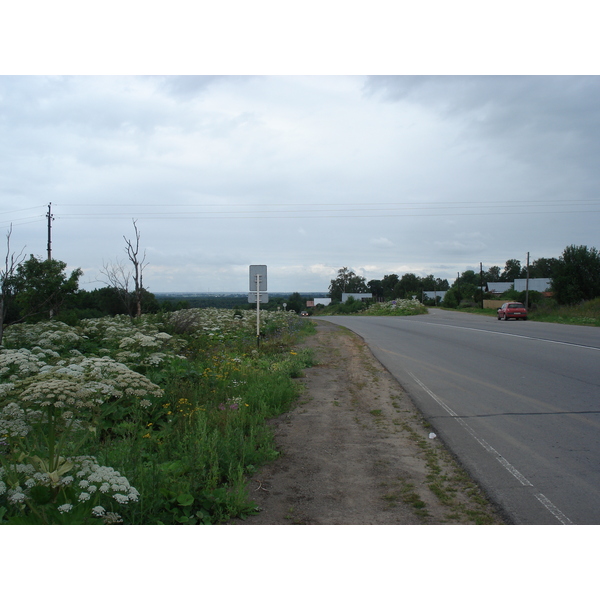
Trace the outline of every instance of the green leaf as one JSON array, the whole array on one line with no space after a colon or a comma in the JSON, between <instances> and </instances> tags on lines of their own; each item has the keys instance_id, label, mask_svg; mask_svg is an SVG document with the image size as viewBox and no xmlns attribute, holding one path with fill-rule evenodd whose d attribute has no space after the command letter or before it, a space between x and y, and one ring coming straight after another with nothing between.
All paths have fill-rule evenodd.
<instances>
[{"instance_id":1,"label":"green leaf","mask_svg":"<svg viewBox=\"0 0 600 600\"><path fill-rule=\"evenodd\" d=\"M177 498L177 502L178 502L180 506L191 506L194 502L194 498L191 494L185 493L184 494L180 494Z\"/></svg>"}]
</instances>

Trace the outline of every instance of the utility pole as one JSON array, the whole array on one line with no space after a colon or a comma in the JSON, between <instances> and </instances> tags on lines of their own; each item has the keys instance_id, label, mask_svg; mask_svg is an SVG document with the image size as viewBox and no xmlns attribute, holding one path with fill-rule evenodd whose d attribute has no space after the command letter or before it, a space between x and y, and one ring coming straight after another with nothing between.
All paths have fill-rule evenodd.
<instances>
[{"instance_id":1,"label":"utility pole","mask_svg":"<svg viewBox=\"0 0 600 600\"><path fill-rule=\"evenodd\" d=\"M48 239L47 248L48 258L49 262L52 258L51 243L51 224L54 219L54 218L51 212L51 203L49 203L48 208L48 212L46 216L48 220Z\"/></svg>"},{"instance_id":2,"label":"utility pole","mask_svg":"<svg viewBox=\"0 0 600 600\"><path fill-rule=\"evenodd\" d=\"M48 208L48 212L46 216L48 220L48 241L47 245L48 261L52 260L51 241L51 224L54 217L51 212L51 203L49 203ZM50 319L54 318L53 317L53 310L51 307L49 314Z\"/></svg>"},{"instance_id":3,"label":"utility pole","mask_svg":"<svg viewBox=\"0 0 600 600\"><path fill-rule=\"evenodd\" d=\"M481 301L481 307L483 310L484 305L483 294L483 275L482 264L480 261L480 281Z\"/></svg>"},{"instance_id":4,"label":"utility pole","mask_svg":"<svg viewBox=\"0 0 600 600\"><path fill-rule=\"evenodd\" d=\"M525 306L528 310L529 306L528 304L529 290L529 258L530 254L528 251L527 255L526 268L526 293Z\"/></svg>"}]
</instances>

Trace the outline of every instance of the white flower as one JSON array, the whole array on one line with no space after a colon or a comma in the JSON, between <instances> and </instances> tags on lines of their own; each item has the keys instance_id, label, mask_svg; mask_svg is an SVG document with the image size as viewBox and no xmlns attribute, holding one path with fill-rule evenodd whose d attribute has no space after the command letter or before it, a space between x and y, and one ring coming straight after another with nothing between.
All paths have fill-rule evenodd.
<instances>
[{"instance_id":1,"label":"white flower","mask_svg":"<svg viewBox=\"0 0 600 600\"><path fill-rule=\"evenodd\" d=\"M81 492L81 493L78 498L80 502L84 502L90 499L90 494L86 492Z\"/></svg>"},{"instance_id":2,"label":"white flower","mask_svg":"<svg viewBox=\"0 0 600 600\"><path fill-rule=\"evenodd\" d=\"M129 500L130 499L126 496L116 493L118 494L114 494L113 497L115 500L121 504L127 504Z\"/></svg>"},{"instance_id":3,"label":"white flower","mask_svg":"<svg viewBox=\"0 0 600 600\"><path fill-rule=\"evenodd\" d=\"M73 507L73 505L71 504L64 504L58 507L58 511L62 513L66 513L70 511Z\"/></svg>"},{"instance_id":4,"label":"white flower","mask_svg":"<svg viewBox=\"0 0 600 600\"><path fill-rule=\"evenodd\" d=\"M19 503L23 503L26 497L23 493L19 492L15 492L9 497L9 501L14 504Z\"/></svg>"},{"instance_id":5,"label":"white flower","mask_svg":"<svg viewBox=\"0 0 600 600\"><path fill-rule=\"evenodd\" d=\"M97 516L98 517L103 516L106 512L106 510L101 506L97 506L93 508L92 507L92 512L93 516Z\"/></svg>"}]
</instances>

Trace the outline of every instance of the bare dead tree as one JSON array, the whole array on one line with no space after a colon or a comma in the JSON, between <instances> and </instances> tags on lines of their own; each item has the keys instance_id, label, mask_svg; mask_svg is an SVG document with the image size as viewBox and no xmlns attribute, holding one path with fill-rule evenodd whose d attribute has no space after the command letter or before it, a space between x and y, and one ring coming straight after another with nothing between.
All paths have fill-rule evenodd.
<instances>
[{"instance_id":1,"label":"bare dead tree","mask_svg":"<svg viewBox=\"0 0 600 600\"><path fill-rule=\"evenodd\" d=\"M123 236L126 243L126 251L133 268L134 297L135 301L135 316L140 318L142 311L143 274L146 263L145 264L146 255L145 250L140 259L140 233L138 229L136 220L133 220L133 224L135 233L135 243Z\"/></svg>"},{"instance_id":2,"label":"bare dead tree","mask_svg":"<svg viewBox=\"0 0 600 600\"><path fill-rule=\"evenodd\" d=\"M117 261L116 263L104 264L101 273L105 276L107 284L118 292L128 312L131 317L139 317L142 312L143 280L143 271L146 265L146 253L140 251L140 233L137 226L137 221L133 220L135 236L134 240L129 239L123 235L126 245L125 250L132 268L128 269L122 262Z\"/></svg>"},{"instance_id":3,"label":"bare dead tree","mask_svg":"<svg viewBox=\"0 0 600 600\"><path fill-rule=\"evenodd\" d=\"M4 269L0 271L0 345L2 344L4 331L4 324L8 309L8 302L11 294L11 290L15 274L19 266L25 259L24 248L17 254L10 251L10 241L12 233L12 223L7 233L7 250L5 258Z\"/></svg>"}]
</instances>

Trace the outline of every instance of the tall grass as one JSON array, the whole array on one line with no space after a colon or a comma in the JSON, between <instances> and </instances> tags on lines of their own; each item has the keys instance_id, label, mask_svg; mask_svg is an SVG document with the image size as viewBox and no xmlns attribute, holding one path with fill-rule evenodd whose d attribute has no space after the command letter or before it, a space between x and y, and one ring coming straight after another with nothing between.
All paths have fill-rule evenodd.
<instances>
[{"instance_id":1,"label":"tall grass","mask_svg":"<svg viewBox=\"0 0 600 600\"><path fill-rule=\"evenodd\" d=\"M596 299L584 302L578 305L570 306L559 306L553 303L538 306L535 310L530 311L530 318L537 321L561 323L565 324L595 326L600 326L600 297Z\"/></svg>"},{"instance_id":2,"label":"tall grass","mask_svg":"<svg viewBox=\"0 0 600 600\"><path fill-rule=\"evenodd\" d=\"M243 334L228 340L213 340L193 335L188 338L188 357L184 359L175 357L160 368L146 373L150 380L160 384L165 393L151 420L141 424L130 434L107 441L101 451L107 463L119 465L136 484L143 502L128 506L123 515L130 523L151 524L174 524L219 523L234 517L242 517L255 511L256 507L246 499L245 480L257 467L278 456L268 419L288 409L300 391L294 380L311 362L310 352L293 350L304 323L296 318L270 330L257 350L255 337Z\"/></svg>"}]
</instances>

